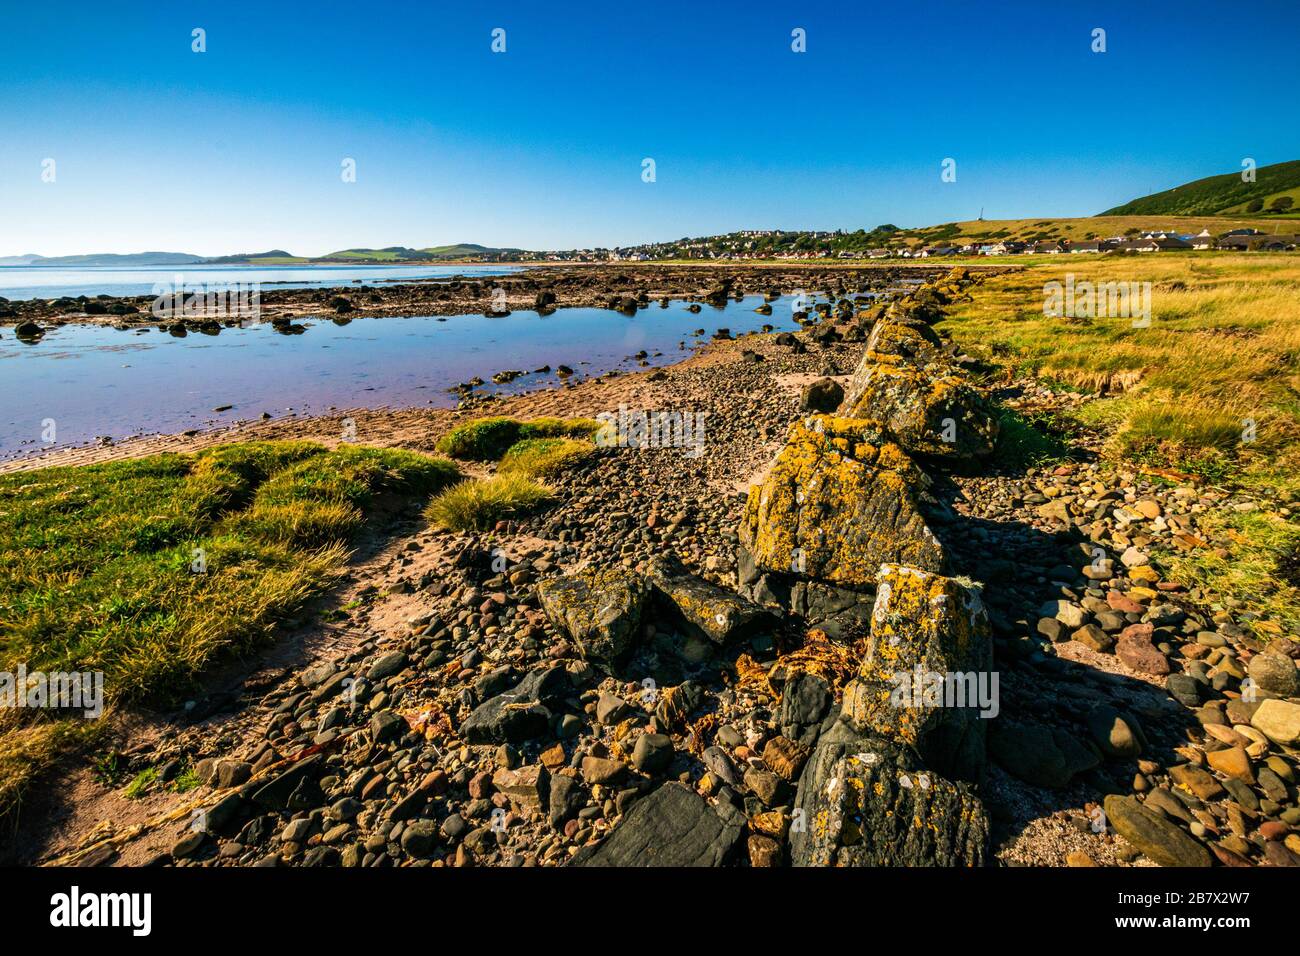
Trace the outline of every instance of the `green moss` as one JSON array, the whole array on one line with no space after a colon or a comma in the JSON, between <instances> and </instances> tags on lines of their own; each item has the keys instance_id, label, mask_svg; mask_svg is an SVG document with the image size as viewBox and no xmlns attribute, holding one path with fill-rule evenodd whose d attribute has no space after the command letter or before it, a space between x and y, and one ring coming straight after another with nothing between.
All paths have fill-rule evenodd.
<instances>
[{"instance_id":1,"label":"green moss","mask_svg":"<svg viewBox=\"0 0 1300 956\"><path fill-rule=\"evenodd\" d=\"M439 451L452 457L467 460L489 461L499 459L514 445L523 440L548 437L591 438L600 427L599 423L591 419L542 418L526 421L505 417L490 417L480 419L458 426L444 436L437 445Z\"/></svg>"}]
</instances>

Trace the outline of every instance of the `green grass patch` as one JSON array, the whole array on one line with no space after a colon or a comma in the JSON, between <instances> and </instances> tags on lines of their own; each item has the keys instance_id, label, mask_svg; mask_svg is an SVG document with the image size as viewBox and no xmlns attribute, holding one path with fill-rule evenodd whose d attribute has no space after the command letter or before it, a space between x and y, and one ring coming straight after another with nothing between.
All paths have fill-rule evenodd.
<instances>
[{"instance_id":1,"label":"green grass patch","mask_svg":"<svg viewBox=\"0 0 1300 956\"><path fill-rule=\"evenodd\" d=\"M1235 598L1248 610L1258 613L1280 625L1292 634L1300 633L1300 527L1280 516L1263 511L1206 514L1201 520L1201 527L1216 536L1229 539L1225 554L1207 549L1171 554L1166 560L1175 578L1193 586L1201 586ZM1276 635L1277 631L1259 630L1259 636L1266 638Z\"/></svg>"},{"instance_id":2,"label":"green grass patch","mask_svg":"<svg viewBox=\"0 0 1300 956\"><path fill-rule=\"evenodd\" d=\"M202 784L202 781L192 766L186 768L170 783L170 789L177 793L185 793L197 788Z\"/></svg>"},{"instance_id":3,"label":"green grass patch","mask_svg":"<svg viewBox=\"0 0 1300 956\"><path fill-rule=\"evenodd\" d=\"M594 453L595 448L592 442L568 438L529 438L512 445L502 458L498 468L500 474L517 474L538 479L551 477Z\"/></svg>"},{"instance_id":4,"label":"green grass patch","mask_svg":"<svg viewBox=\"0 0 1300 956\"><path fill-rule=\"evenodd\" d=\"M533 513L551 498L552 492L547 487L520 474L504 474L481 480L465 481L446 490L432 500L425 513L431 522L450 531L488 530L499 521Z\"/></svg>"},{"instance_id":5,"label":"green grass patch","mask_svg":"<svg viewBox=\"0 0 1300 956\"><path fill-rule=\"evenodd\" d=\"M88 466L55 468L0 476L0 671L102 672L106 706L136 703L174 705L195 686L201 671L218 657L246 651L269 637L277 621L323 590L337 577L347 556L347 546L385 496L426 499L460 478L453 463L406 451L344 446L332 451L310 442L256 442L224 445L196 454L168 454ZM100 722L61 717L46 711L17 709L0 714L0 815L10 808L32 773Z\"/></svg>"},{"instance_id":6,"label":"green grass patch","mask_svg":"<svg viewBox=\"0 0 1300 956\"><path fill-rule=\"evenodd\" d=\"M158 768L150 767L143 770L134 777L124 790L123 795L126 799L134 800L142 797L156 784L158 777Z\"/></svg>"},{"instance_id":7,"label":"green grass patch","mask_svg":"<svg viewBox=\"0 0 1300 956\"><path fill-rule=\"evenodd\" d=\"M526 421L505 417L490 417L476 420L456 427L440 440L437 450L454 458L467 460L490 461L500 459L513 445L528 439L563 437L574 438L591 438L601 426L593 419L542 418Z\"/></svg>"},{"instance_id":8,"label":"green grass patch","mask_svg":"<svg viewBox=\"0 0 1300 956\"><path fill-rule=\"evenodd\" d=\"M1068 445L1059 432L1064 428L1045 416L1025 416L1009 409L1003 409L999 417L1000 427L994 458L999 464L1010 469L1020 469L1039 466L1051 462L1064 460L1068 454Z\"/></svg>"}]
</instances>

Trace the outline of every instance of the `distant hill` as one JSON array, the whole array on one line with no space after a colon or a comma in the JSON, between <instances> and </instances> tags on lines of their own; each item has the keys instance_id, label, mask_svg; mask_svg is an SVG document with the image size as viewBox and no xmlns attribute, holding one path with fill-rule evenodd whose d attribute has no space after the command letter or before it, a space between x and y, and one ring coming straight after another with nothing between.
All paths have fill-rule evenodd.
<instances>
[{"instance_id":1,"label":"distant hill","mask_svg":"<svg viewBox=\"0 0 1300 956\"><path fill-rule=\"evenodd\" d=\"M223 264L242 264L252 262L283 261L307 261L282 250L272 250L264 252L243 254L235 254L217 257L210 257L204 260L206 264L218 265Z\"/></svg>"},{"instance_id":2,"label":"distant hill","mask_svg":"<svg viewBox=\"0 0 1300 956\"><path fill-rule=\"evenodd\" d=\"M467 259L487 257L498 257L504 255L517 255L525 250L514 248L498 248L469 243L463 243L427 248L421 251L437 259Z\"/></svg>"},{"instance_id":3,"label":"distant hill","mask_svg":"<svg viewBox=\"0 0 1300 956\"><path fill-rule=\"evenodd\" d=\"M491 258L517 254L523 250L490 247L469 243L461 243L421 249L397 246L378 249L358 248L343 250L319 257L313 261L383 262L422 262L444 260Z\"/></svg>"},{"instance_id":4,"label":"distant hill","mask_svg":"<svg viewBox=\"0 0 1300 956\"><path fill-rule=\"evenodd\" d=\"M358 262L397 262L428 261L435 258L426 252L406 247L395 246L378 249L366 248L355 248L337 251L312 259L319 262L337 261Z\"/></svg>"},{"instance_id":5,"label":"distant hill","mask_svg":"<svg viewBox=\"0 0 1300 956\"><path fill-rule=\"evenodd\" d=\"M190 254L157 251L127 254L88 254L54 257L31 254L0 257L0 266L29 267L103 267L107 266L166 267L192 265L257 265L345 263L413 263L473 259L489 260L516 257L525 250L489 247L468 242L421 249L398 246L376 249L360 247L336 251L323 256L310 258L300 257L282 249L208 257Z\"/></svg>"},{"instance_id":6,"label":"distant hill","mask_svg":"<svg viewBox=\"0 0 1300 956\"><path fill-rule=\"evenodd\" d=\"M1235 216L1239 215L1292 217L1300 213L1300 159L1256 168L1254 182L1242 182L1241 171L1205 178L1131 201L1103 212L1102 216L1162 215L1185 216Z\"/></svg>"},{"instance_id":7,"label":"distant hill","mask_svg":"<svg viewBox=\"0 0 1300 956\"><path fill-rule=\"evenodd\" d=\"M0 264L36 266L68 267L111 266L167 266L200 264L206 261L204 257L189 254L162 252L142 252L130 254L89 254L55 257L47 257L36 255L21 256L0 260Z\"/></svg>"}]
</instances>

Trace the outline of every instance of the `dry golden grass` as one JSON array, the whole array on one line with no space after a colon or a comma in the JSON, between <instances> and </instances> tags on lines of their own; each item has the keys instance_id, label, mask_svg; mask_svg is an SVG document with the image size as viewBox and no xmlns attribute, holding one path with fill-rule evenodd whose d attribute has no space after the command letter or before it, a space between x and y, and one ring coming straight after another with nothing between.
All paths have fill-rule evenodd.
<instances>
[{"instance_id":1,"label":"dry golden grass","mask_svg":"<svg viewBox=\"0 0 1300 956\"><path fill-rule=\"evenodd\" d=\"M1205 483L1254 489L1280 502L1274 509L1209 519L1232 543L1230 561L1204 551L1176 562L1181 574L1300 630L1300 594L1287 572L1300 554L1300 536L1293 517L1282 512L1287 501L1295 512L1300 487L1300 254L1189 253L1118 256L1042 256L1022 271L990 278L975 288L971 301L953 304L942 327L966 349L1011 372L1025 372L1103 397L1083 407L1083 420L1110 431L1109 455L1115 460L1181 471ZM1150 327L1135 328L1131 318L1061 318L1044 315L1045 283L1065 281L1068 273L1078 281L1151 283Z\"/></svg>"}]
</instances>

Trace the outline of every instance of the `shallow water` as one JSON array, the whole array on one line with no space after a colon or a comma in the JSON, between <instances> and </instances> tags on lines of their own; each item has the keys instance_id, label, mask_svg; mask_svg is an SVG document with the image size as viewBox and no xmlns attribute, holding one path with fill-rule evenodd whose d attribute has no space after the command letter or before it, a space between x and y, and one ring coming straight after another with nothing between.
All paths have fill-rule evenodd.
<instances>
[{"instance_id":1,"label":"shallow water","mask_svg":"<svg viewBox=\"0 0 1300 956\"><path fill-rule=\"evenodd\" d=\"M721 309L705 305L701 314L688 313L686 303L653 304L631 316L596 308L564 308L546 316L521 311L502 318L467 315L444 317L358 318L342 326L327 320L303 320L305 333L284 335L265 323L178 338L155 329L123 331L101 326L54 326L35 344L21 343L7 328L0 338L0 459L58 446L80 444L104 435L117 439L142 434L166 434L271 415L327 413L331 408L455 406L457 398L446 390L477 375L489 383L477 391L507 393L561 384L553 369L563 364L575 369L574 381L615 369L634 370L640 367L631 356L644 349L652 366L675 363L722 326L737 334L769 324L781 330L795 329L792 296L773 301L771 317L754 312L763 297L752 296ZM491 375L511 368L530 373L505 386L492 386ZM533 372L547 364L551 373Z\"/></svg>"},{"instance_id":2,"label":"shallow water","mask_svg":"<svg viewBox=\"0 0 1300 956\"><path fill-rule=\"evenodd\" d=\"M0 266L0 295L11 300L106 295L121 296L154 295L155 285L179 288L199 284L257 283L264 288L305 288L359 284L381 285L457 275L474 276L504 275L520 270L520 266L498 265L394 266L210 266L195 265L159 268L121 267L92 267L76 268Z\"/></svg>"}]
</instances>

